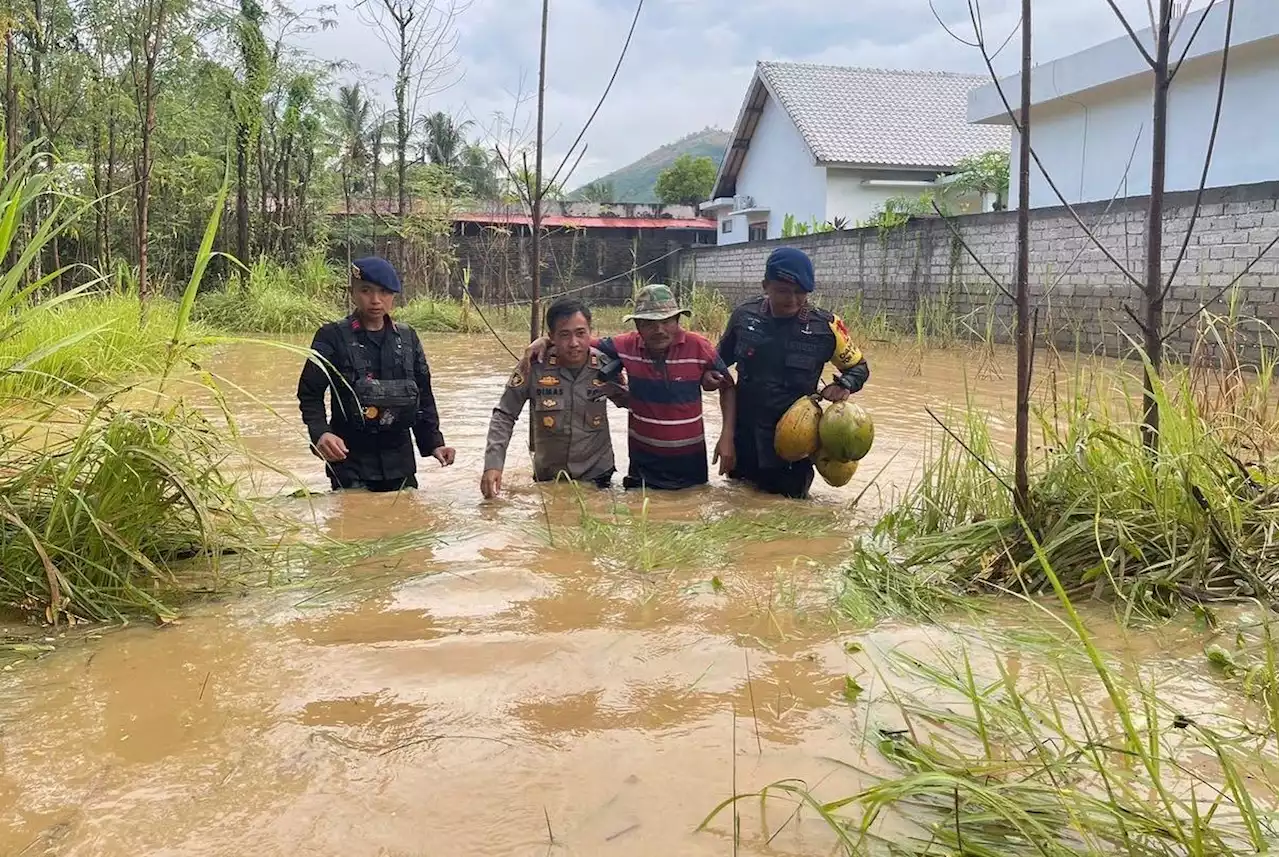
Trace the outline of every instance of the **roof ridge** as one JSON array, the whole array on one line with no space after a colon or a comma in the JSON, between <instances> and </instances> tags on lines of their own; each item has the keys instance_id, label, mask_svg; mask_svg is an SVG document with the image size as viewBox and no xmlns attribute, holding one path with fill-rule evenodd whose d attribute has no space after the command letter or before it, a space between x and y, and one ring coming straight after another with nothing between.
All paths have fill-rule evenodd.
<instances>
[{"instance_id":1,"label":"roof ridge","mask_svg":"<svg viewBox=\"0 0 1280 857\"><path fill-rule=\"evenodd\" d=\"M877 74L903 75L921 77L947 77L990 80L989 74L969 73L935 70L903 69L880 68L865 66L855 66L799 61L769 60L758 60L757 65L763 67L794 67L830 70L867 72Z\"/></svg>"}]
</instances>

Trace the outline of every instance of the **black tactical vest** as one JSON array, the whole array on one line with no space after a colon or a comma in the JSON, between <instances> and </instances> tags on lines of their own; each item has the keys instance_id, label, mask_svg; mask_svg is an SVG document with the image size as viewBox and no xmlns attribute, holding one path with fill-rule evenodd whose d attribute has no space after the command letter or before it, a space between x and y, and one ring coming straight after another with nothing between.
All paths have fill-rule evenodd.
<instances>
[{"instance_id":1,"label":"black tactical vest","mask_svg":"<svg viewBox=\"0 0 1280 857\"><path fill-rule=\"evenodd\" d=\"M348 414L348 423L355 429L366 432L399 431L410 428L416 419L419 392L414 376L414 352L408 341L408 327L396 322L389 333L391 346L395 349L396 363L403 368L404 378L382 379L376 377L368 346L356 336L356 324L350 319L339 325L352 370L352 376L348 380L357 400L354 414Z\"/></svg>"},{"instance_id":2,"label":"black tactical vest","mask_svg":"<svg viewBox=\"0 0 1280 857\"><path fill-rule=\"evenodd\" d=\"M793 318L781 319L768 315L762 298L739 308L735 315L735 352L733 357L738 367L740 408L751 413L752 419L771 424L799 398L816 391L824 367L834 354L837 339L831 328L833 316L821 309L809 307Z\"/></svg>"}]
</instances>

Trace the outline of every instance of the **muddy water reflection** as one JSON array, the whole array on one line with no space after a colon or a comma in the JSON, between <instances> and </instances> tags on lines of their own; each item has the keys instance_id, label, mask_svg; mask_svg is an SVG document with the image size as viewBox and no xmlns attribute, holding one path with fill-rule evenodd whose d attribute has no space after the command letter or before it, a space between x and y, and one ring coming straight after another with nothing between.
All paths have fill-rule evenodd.
<instances>
[{"instance_id":1,"label":"muddy water reflection","mask_svg":"<svg viewBox=\"0 0 1280 857\"><path fill-rule=\"evenodd\" d=\"M505 502L482 504L477 489L487 417L510 367L492 342L429 338L445 437L459 450L454 468L421 465L422 491L394 496L328 494L294 504L337 537L371 537L432 525L448 537L442 547L360 565L345 586L325 593L279 591L207 606L172 628L132 628L19 666L0 683L0 855L542 855L548 852L548 824L560 855L726 854L728 823L709 834L691 832L710 807L732 792L794 775L805 778L827 796L852 794L860 781L827 757L857 761L872 773L885 768L863 745L865 729L880 723L843 699L844 676L869 670L868 653L903 645L914 651L956 648L959 637L942 629L884 625L865 632L837 628L824 610L794 609L827 598L821 567L838 554L843 537L785 538L727 555L712 567L607 572L586 553L546 541L539 528L576 521L578 504L568 487L533 488L527 452L511 450ZM923 410L964 396L958 360L927 360L920 376L881 360L863 399L877 420L878 445L850 486L817 488L815 503L850 530L857 515L844 507L883 466L885 486L903 485L919 459L930 420ZM268 349L244 347L219 356L216 369L285 415L282 422L243 400L235 406L255 452L297 472L311 490L328 489L295 415L293 362ZM744 807L742 854L827 854L835 843L821 825L806 819L763 845L790 810L770 808L767 830L755 803ZM652 499L654 520L795 508L796 504L762 498L715 478L712 488ZM1215 706L1214 689L1172 658L1156 669L1208 711ZM1005 412L1008 380L970 381L971 394ZM624 420L613 417L615 447L625 470ZM588 507L604 514L609 496L591 493ZM857 636L868 651L849 655L842 644ZM264 491L286 484L280 476L263 474Z\"/></svg>"}]
</instances>

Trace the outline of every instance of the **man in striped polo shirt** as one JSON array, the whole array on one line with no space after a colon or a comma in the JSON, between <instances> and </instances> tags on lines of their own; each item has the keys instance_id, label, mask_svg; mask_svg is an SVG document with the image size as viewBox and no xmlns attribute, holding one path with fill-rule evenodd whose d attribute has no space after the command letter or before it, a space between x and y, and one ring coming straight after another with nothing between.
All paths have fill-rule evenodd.
<instances>
[{"instance_id":1,"label":"man in striped polo shirt","mask_svg":"<svg viewBox=\"0 0 1280 857\"><path fill-rule=\"evenodd\" d=\"M726 379L731 377L712 342L681 327L680 317L691 312L679 306L669 286L656 284L644 288L636 295L634 312L623 319L634 322L636 330L591 343L606 357L620 362L615 371L626 369L625 406L629 409L628 430L629 469L623 486L675 490L704 484L709 480L702 402L702 378L706 372L717 372ZM714 461L723 475L733 470L735 459L732 428L735 420L736 389L729 383L720 388L720 406L724 428L716 447ZM545 338L533 343L526 355L538 359L549 343Z\"/></svg>"}]
</instances>

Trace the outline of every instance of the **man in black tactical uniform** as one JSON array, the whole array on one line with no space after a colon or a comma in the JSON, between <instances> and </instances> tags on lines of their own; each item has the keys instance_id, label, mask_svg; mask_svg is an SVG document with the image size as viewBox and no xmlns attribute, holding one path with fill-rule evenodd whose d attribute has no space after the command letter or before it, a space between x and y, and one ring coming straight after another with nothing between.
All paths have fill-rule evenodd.
<instances>
[{"instance_id":1,"label":"man in black tactical uniform","mask_svg":"<svg viewBox=\"0 0 1280 857\"><path fill-rule=\"evenodd\" d=\"M799 498L807 497L815 473L810 459L787 463L774 453L774 434L779 419L798 398L815 393L825 364L831 361L838 371L832 382L820 391L828 401L842 401L861 389L869 377L869 368L859 349L854 346L842 321L831 312L808 305L808 297L815 287L814 269L809 258L797 248L783 247L774 250L767 261L762 295L739 306L732 315L717 349L725 365L738 365L738 396L734 435L736 462L730 477L746 480L765 492ZM704 377L704 388L729 381L713 373Z\"/></svg>"},{"instance_id":2,"label":"man in black tactical uniform","mask_svg":"<svg viewBox=\"0 0 1280 857\"><path fill-rule=\"evenodd\" d=\"M393 322L389 314L402 285L392 265L383 258L369 257L352 263L350 289L354 312L345 319L324 325L317 332L310 347L320 356L323 366L310 359L302 369L297 391L302 420L307 427L313 452L326 462L326 472L334 490L362 488L378 492L418 487L411 431L420 453L448 466L454 462L455 450L445 445L431 386L430 372L418 334L407 325ZM326 414L325 390L329 390L332 418Z\"/></svg>"}]
</instances>

